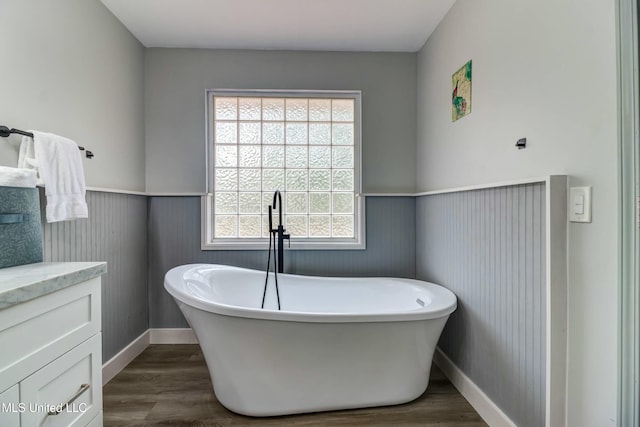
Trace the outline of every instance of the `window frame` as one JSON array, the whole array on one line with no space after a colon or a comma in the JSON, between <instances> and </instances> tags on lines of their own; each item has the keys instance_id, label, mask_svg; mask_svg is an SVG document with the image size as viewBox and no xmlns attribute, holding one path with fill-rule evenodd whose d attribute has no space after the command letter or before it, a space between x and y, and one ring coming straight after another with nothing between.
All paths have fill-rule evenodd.
<instances>
[{"instance_id":1,"label":"window frame","mask_svg":"<svg viewBox=\"0 0 640 427\"><path fill-rule=\"evenodd\" d=\"M205 99L205 114L206 178L206 194L201 197L201 250L264 250L268 248L268 237L250 238L213 238L215 205L214 188L215 152L214 144L214 118L213 97L217 96L297 98L313 98L334 99L339 98L354 99L354 238L297 238L293 235L289 247L296 250L361 250L366 249L365 199L362 193L362 107L361 103L362 93L358 90L274 90L252 89L207 89Z\"/></svg>"}]
</instances>

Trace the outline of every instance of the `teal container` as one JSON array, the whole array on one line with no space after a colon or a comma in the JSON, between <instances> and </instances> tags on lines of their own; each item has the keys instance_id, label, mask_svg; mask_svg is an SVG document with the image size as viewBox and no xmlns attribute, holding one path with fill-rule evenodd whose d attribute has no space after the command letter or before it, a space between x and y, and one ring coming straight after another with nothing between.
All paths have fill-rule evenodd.
<instances>
[{"instance_id":1,"label":"teal container","mask_svg":"<svg viewBox=\"0 0 640 427\"><path fill-rule=\"evenodd\" d=\"M29 188L0 186L0 268L3 268L39 262L43 261L43 251L41 215L40 210L39 192L37 188Z\"/></svg>"}]
</instances>

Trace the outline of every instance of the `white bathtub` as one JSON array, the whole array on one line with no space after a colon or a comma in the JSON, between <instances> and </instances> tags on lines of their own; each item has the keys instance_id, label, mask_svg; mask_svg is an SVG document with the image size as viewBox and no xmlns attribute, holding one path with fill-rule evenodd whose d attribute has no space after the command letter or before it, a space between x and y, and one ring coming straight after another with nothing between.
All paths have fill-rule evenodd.
<instances>
[{"instance_id":1,"label":"white bathtub","mask_svg":"<svg viewBox=\"0 0 640 427\"><path fill-rule=\"evenodd\" d=\"M441 286L416 280L391 278L333 278L278 274L281 306L278 312L272 274L269 283L265 309L260 309L266 272L220 265L194 264L174 268L165 275L165 288L173 296L198 338L212 378L214 391L221 404L237 413L253 416L268 416L405 403L418 397L426 390L435 346L448 317L456 308L456 295Z\"/></svg>"}]
</instances>

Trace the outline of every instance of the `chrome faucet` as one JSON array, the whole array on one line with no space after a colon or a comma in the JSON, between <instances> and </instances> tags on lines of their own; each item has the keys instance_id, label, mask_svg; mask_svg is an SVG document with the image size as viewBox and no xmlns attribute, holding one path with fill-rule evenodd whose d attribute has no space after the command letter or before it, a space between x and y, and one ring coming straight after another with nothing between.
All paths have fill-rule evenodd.
<instances>
[{"instance_id":1,"label":"chrome faucet","mask_svg":"<svg viewBox=\"0 0 640 427\"><path fill-rule=\"evenodd\" d=\"M275 235L277 235L277 258L276 267L278 273L283 273L284 266L283 262L284 256L284 249L283 244L285 239L289 240L289 246L290 244L290 234L285 233L282 221L282 199L280 191L276 190L273 197L272 208L278 210L279 220L277 228L272 228L272 209L269 209L269 224L275 240Z\"/></svg>"}]
</instances>

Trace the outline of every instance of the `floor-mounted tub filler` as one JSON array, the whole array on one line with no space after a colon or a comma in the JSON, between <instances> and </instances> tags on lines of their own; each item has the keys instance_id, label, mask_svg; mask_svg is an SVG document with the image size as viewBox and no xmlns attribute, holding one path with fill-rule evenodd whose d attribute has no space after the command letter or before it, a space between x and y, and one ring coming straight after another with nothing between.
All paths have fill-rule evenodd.
<instances>
[{"instance_id":1,"label":"floor-mounted tub filler","mask_svg":"<svg viewBox=\"0 0 640 427\"><path fill-rule=\"evenodd\" d=\"M416 280L392 278L329 278L282 274L278 276L281 310L277 310L274 286L270 284L265 303L265 309L261 309L266 272L220 265L194 264L176 267L165 275L165 288L173 296L198 338L212 378L214 391L221 404L237 413L253 416L267 416L399 404L418 398L427 388L433 354L439 337L449 316L456 308L456 295L441 286Z\"/></svg>"}]
</instances>

